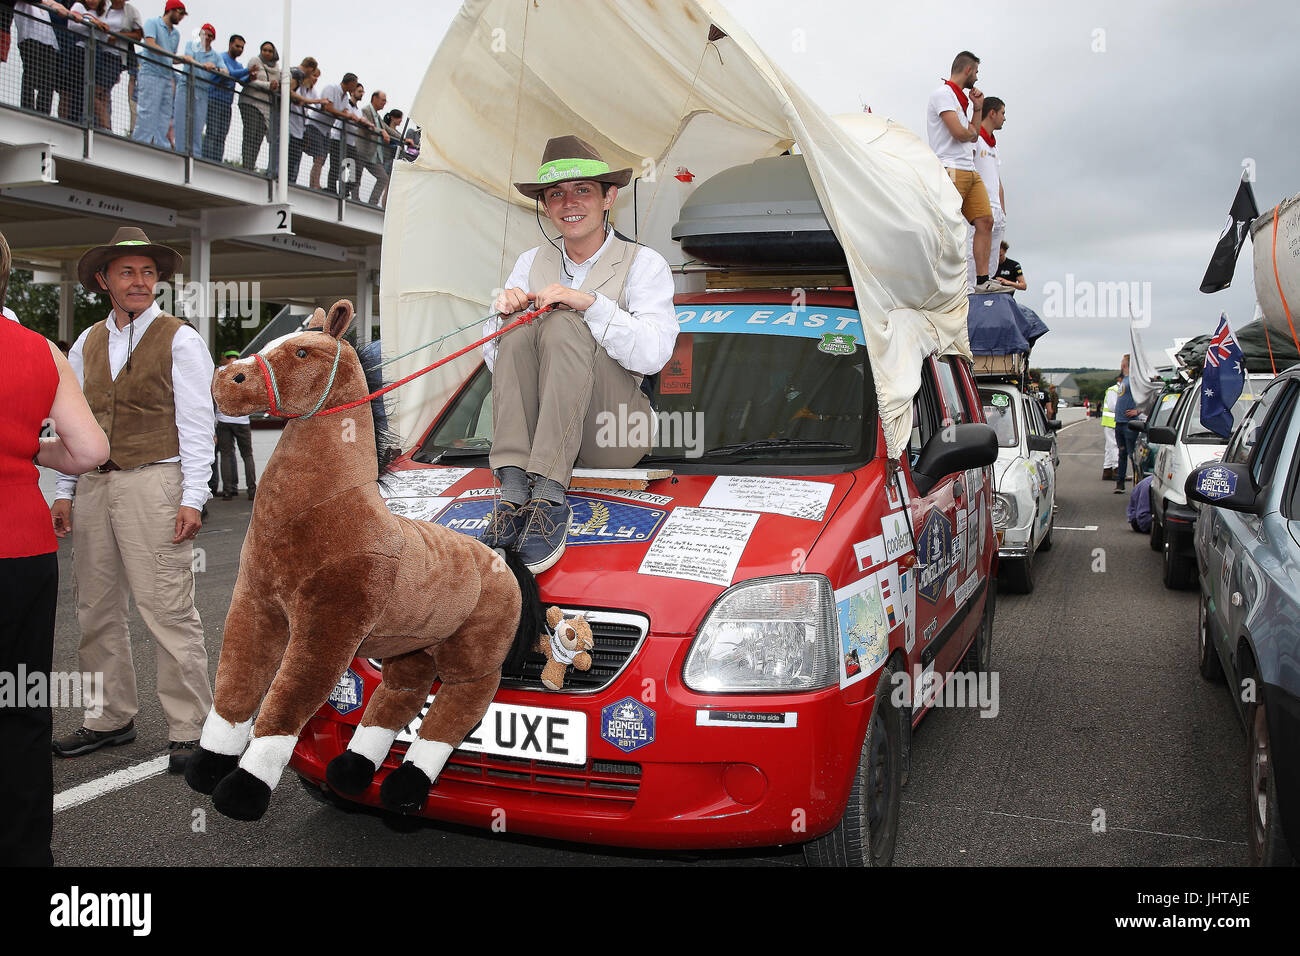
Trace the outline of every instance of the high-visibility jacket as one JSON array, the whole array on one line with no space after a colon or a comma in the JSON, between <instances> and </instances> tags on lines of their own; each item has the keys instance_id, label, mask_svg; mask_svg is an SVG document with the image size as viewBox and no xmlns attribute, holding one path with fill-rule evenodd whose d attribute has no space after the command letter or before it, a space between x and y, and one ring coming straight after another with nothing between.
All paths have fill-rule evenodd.
<instances>
[{"instance_id":1,"label":"high-visibility jacket","mask_svg":"<svg viewBox=\"0 0 1300 956\"><path fill-rule=\"evenodd\" d=\"M1103 408L1101 418L1101 423L1103 428L1114 428L1116 423L1115 413L1115 409L1118 398L1119 385L1112 385L1105 392Z\"/></svg>"}]
</instances>

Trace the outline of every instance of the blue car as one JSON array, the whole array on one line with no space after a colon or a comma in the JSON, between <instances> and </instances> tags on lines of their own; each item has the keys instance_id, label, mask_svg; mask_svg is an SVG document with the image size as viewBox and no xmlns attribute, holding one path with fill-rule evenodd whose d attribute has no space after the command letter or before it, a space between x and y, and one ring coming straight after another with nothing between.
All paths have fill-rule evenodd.
<instances>
[{"instance_id":1,"label":"blue car","mask_svg":"<svg viewBox=\"0 0 1300 956\"><path fill-rule=\"evenodd\" d=\"M1300 849L1300 368L1297 364L1270 382L1234 430L1220 462L1203 464L1190 472L1184 487L1188 499L1203 506L1195 527L1194 547L1201 591L1198 634L1200 672L1207 680L1226 682L1245 726L1248 744L1249 851L1253 865L1293 864Z\"/></svg>"}]
</instances>

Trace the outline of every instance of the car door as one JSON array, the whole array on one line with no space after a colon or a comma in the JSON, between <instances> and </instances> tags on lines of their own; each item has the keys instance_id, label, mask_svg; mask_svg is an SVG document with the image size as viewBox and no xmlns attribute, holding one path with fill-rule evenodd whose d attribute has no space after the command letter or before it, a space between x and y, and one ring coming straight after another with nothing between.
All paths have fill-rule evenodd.
<instances>
[{"instance_id":1,"label":"car door","mask_svg":"<svg viewBox=\"0 0 1300 956\"><path fill-rule=\"evenodd\" d=\"M910 470L929 441L942 440L942 430L952 424L951 416L941 397L935 360L931 357L922 368L922 383L913 402L913 427L909 443L908 466L902 475L908 486L908 506L915 545L915 605L916 613L915 646L908 663L913 667L914 690L913 713L926 707L926 687L932 694L941 684L942 675L953 668L955 655L963 649L959 637L949 625L953 620L955 581L950 585L954 569L957 497L965 498L966 490L960 476L944 476L924 497L918 494Z\"/></svg>"},{"instance_id":2,"label":"car door","mask_svg":"<svg viewBox=\"0 0 1300 956\"><path fill-rule=\"evenodd\" d=\"M1036 425L1040 434L1051 438L1053 446L1052 451L1031 453L1036 460L1039 476L1040 497L1039 534L1044 534L1050 525L1055 492L1057 459L1055 435L1048 426L1046 416L1039 402L1031 398L1027 402L1027 415Z\"/></svg>"},{"instance_id":3,"label":"car door","mask_svg":"<svg viewBox=\"0 0 1300 956\"><path fill-rule=\"evenodd\" d=\"M1259 597L1263 579L1258 556L1269 544L1261 539L1262 516L1217 508L1209 508L1207 537L1207 589L1214 599L1214 616L1220 626L1214 629L1213 638L1222 659L1232 662L1237 638L1246 633L1246 620ZM1279 460L1283 460L1284 445L1296 401L1297 387L1293 380L1280 380L1268 385L1233 435L1222 460L1249 465L1254 486L1260 489L1271 482Z\"/></svg>"}]
</instances>

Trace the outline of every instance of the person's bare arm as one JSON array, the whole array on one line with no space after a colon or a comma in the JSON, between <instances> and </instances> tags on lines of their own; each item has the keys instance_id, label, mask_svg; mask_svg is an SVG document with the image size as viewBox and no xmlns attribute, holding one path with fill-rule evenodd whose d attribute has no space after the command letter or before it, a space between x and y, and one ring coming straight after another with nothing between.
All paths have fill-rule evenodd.
<instances>
[{"instance_id":1,"label":"person's bare arm","mask_svg":"<svg viewBox=\"0 0 1300 956\"><path fill-rule=\"evenodd\" d=\"M1006 208L1004 190L1001 182L999 182L999 195L1000 207L1005 215Z\"/></svg>"},{"instance_id":2,"label":"person's bare arm","mask_svg":"<svg viewBox=\"0 0 1300 956\"><path fill-rule=\"evenodd\" d=\"M979 136L979 129L982 118L981 113L977 110L972 123L967 125L954 109L941 113L940 117L953 137L960 142L974 142Z\"/></svg>"},{"instance_id":3,"label":"person's bare arm","mask_svg":"<svg viewBox=\"0 0 1300 956\"><path fill-rule=\"evenodd\" d=\"M81 474L103 463L109 457L109 443L88 405L71 365L61 351L51 342L49 346L59 372L59 383L49 416L53 424L54 436L41 439L37 456L37 463L68 475Z\"/></svg>"}]
</instances>

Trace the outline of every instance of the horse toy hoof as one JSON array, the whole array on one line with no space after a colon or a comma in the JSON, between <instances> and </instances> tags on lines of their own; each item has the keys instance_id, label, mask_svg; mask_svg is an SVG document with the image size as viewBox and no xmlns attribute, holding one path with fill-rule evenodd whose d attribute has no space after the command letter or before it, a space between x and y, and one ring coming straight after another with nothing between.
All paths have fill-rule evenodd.
<instances>
[{"instance_id":1,"label":"horse toy hoof","mask_svg":"<svg viewBox=\"0 0 1300 956\"><path fill-rule=\"evenodd\" d=\"M237 768L239 756L220 754L206 750L200 745L191 756L187 764L184 776L187 783L194 791L210 796L221 780Z\"/></svg>"},{"instance_id":2,"label":"horse toy hoof","mask_svg":"<svg viewBox=\"0 0 1300 956\"><path fill-rule=\"evenodd\" d=\"M412 763L404 762L400 767L388 775L381 786L380 799L383 806L390 811L405 814L415 814L423 809L432 785L426 774Z\"/></svg>"},{"instance_id":3,"label":"horse toy hoof","mask_svg":"<svg viewBox=\"0 0 1300 956\"><path fill-rule=\"evenodd\" d=\"M375 767L367 757L350 750L345 750L330 761L326 768L326 779L331 788L340 794L357 795L366 790L373 781L376 771Z\"/></svg>"},{"instance_id":4,"label":"horse toy hoof","mask_svg":"<svg viewBox=\"0 0 1300 956\"><path fill-rule=\"evenodd\" d=\"M265 783L244 769L238 767L219 782L212 794L213 804L218 811L229 818L242 821L255 821L262 817L269 806L271 790Z\"/></svg>"}]
</instances>

